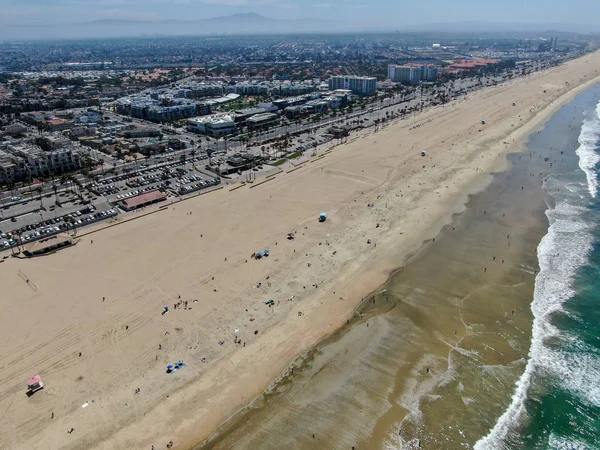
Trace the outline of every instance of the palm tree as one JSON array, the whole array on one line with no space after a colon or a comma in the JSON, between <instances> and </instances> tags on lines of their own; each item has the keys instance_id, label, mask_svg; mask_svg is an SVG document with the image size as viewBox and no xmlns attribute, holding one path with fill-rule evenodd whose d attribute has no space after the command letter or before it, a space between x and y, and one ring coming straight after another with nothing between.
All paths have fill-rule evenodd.
<instances>
[{"instance_id":1,"label":"palm tree","mask_svg":"<svg viewBox=\"0 0 600 450\"><path fill-rule=\"evenodd\" d=\"M81 199L83 199L83 195L81 193L80 184L78 180L73 175L69 175L69 177L68 177L71 182L72 188L73 186L75 187L71 190Z\"/></svg>"},{"instance_id":2,"label":"palm tree","mask_svg":"<svg viewBox=\"0 0 600 450\"><path fill-rule=\"evenodd\" d=\"M43 201L42 196L43 188L40 186L39 186L35 188L35 191L38 192L39 196L40 206L43 207Z\"/></svg>"},{"instance_id":3,"label":"palm tree","mask_svg":"<svg viewBox=\"0 0 600 450\"><path fill-rule=\"evenodd\" d=\"M76 224L75 220L71 217L69 216L65 216L64 221L72 227L74 228L74 232L73 235L76 235L77 230L76 229Z\"/></svg>"},{"instance_id":4,"label":"palm tree","mask_svg":"<svg viewBox=\"0 0 600 450\"><path fill-rule=\"evenodd\" d=\"M56 204L59 205L60 205L60 201L58 195L58 191L55 180L54 181L54 177L53 180L52 184L53 190L55 194Z\"/></svg>"}]
</instances>

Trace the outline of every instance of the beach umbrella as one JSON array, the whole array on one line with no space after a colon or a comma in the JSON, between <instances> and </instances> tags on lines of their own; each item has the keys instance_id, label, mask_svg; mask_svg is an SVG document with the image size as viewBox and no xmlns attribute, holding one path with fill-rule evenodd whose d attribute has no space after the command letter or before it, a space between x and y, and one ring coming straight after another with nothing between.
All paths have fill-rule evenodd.
<instances>
[{"instance_id":1,"label":"beach umbrella","mask_svg":"<svg viewBox=\"0 0 600 450\"><path fill-rule=\"evenodd\" d=\"M172 370L173 368L173 366L172 365L168 365L167 368L168 370Z\"/></svg>"},{"instance_id":2,"label":"beach umbrella","mask_svg":"<svg viewBox=\"0 0 600 450\"><path fill-rule=\"evenodd\" d=\"M266 249L264 251L265 256L266 254L267 256L270 252L270 250Z\"/></svg>"}]
</instances>

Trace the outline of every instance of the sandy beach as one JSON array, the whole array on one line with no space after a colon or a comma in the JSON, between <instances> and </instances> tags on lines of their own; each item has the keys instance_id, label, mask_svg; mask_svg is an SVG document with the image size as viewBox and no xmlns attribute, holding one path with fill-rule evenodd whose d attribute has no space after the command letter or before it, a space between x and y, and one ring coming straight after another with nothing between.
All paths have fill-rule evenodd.
<instances>
[{"instance_id":1,"label":"sandy beach","mask_svg":"<svg viewBox=\"0 0 600 450\"><path fill-rule=\"evenodd\" d=\"M9 259L0 265L0 282L3 287L0 333L4 347L0 361L1 448L162 448L172 439L175 448L190 448L208 437L221 423L266 389L302 352L346 323L363 297L384 283L391 273L437 234L465 204L468 195L482 189L490 180L490 174L504 168L506 153L518 151L524 139L578 92L598 80L600 55L595 53L553 69L486 89L442 107L437 107L323 153L293 171L282 172L265 183L233 190L233 186L170 205L156 213L82 237L78 245L48 256L27 260ZM30 398L25 395L27 378L39 373L48 386ZM176 373L166 374L166 366L182 359L188 365ZM251 253L269 248L270 257L252 261ZM320 211L328 212L327 222L317 223ZM289 232L297 233L293 242L285 238ZM180 300L188 304L175 309ZM273 298L272 308L264 303Z\"/></svg>"},{"instance_id":2,"label":"sandy beach","mask_svg":"<svg viewBox=\"0 0 600 450\"><path fill-rule=\"evenodd\" d=\"M578 144L579 126L590 101L595 102L600 95L600 84L587 90L554 114L539 133L531 134L522 151L508 155L508 169L494 174L492 183L482 191L470 197L464 212L458 214L423 248L362 303L349 323L294 361L294 369L220 428L197 450L248 448L274 449L285 448L369 449L470 448L493 427L510 404L532 347L532 300L539 269L537 249L548 228L547 208L559 188L548 188L548 179L559 180L573 187L572 171L579 173L578 158L574 151ZM530 448L511 441L482 448Z\"/></svg>"}]
</instances>

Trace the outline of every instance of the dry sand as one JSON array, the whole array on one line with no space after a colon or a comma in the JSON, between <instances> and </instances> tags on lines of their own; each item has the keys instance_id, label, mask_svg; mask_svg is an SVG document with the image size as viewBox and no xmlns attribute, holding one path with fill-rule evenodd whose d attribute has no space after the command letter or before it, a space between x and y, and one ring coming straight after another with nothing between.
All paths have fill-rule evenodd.
<instances>
[{"instance_id":1,"label":"dry sand","mask_svg":"<svg viewBox=\"0 0 600 450\"><path fill-rule=\"evenodd\" d=\"M600 55L593 54L546 72L474 93L466 99L433 109L345 145L252 189L247 185L232 191L230 187L168 206L160 212L83 237L77 246L34 260L9 259L0 265L2 352L0 362L0 448L163 448L170 439L176 448L189 448L208 436L225 419L265 389L302 352L345 322L364 295L383 283L391 271L435 235L452 214L462 208L468 194L490 181L489 173L503 165L506 152L518 150L521 140L600 74ZM39 373L48 386L30 398L24 394L28 377ZM188 366L174 374L165 374L166 365L182 359ZM272 256L260 261L250 260L250 253L269 248ZM180 296L192 309L172 309ZM326 223L316 222L320 211L329 213ZM244 344L234 345L235 328ZM288 241L285 234L296 231L296 240ZM263 303L271 298L277 305L270 308ZM171 311L160 315L165 304Z\"/></svg>"}]
</instances>

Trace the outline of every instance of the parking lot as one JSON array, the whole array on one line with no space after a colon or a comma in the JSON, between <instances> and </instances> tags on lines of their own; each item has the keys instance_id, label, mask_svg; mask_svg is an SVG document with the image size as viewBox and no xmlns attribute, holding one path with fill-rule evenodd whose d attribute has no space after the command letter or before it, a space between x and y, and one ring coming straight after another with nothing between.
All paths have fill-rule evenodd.
<instances>
[{"instance_id":1,"label":"parking lot","mask_svg":"<svg viewBox=\"0 0 600 450\"><path fill-rule=\"evenodd\" d=\"M174 195L183 195L219 184L221 180L213 174L199 168L196 164L200 158L194 158L184 161L169 162L156 167L142 167L138 170L115 176L110 175L97 177L97 180L90 185L89 189L98 195L102 195L113 205L124 199L158 189L170 192Z\"/></svg>"},{"instance_id":2,"label":"parking lot","mask_svg":"<svg viewBox=\"0 0 600 450\"><path fill-rule=\"evenodd\" d=\"M175 197L188 194L217 185L221 182L220 178L200 168L200 161L205 158L198 157L181 161L166 161L150 168L145 164L139 164L136 170L116 175L108 173L96 176L94 180L83 187L73 186L50 192L46 189L41 195L37 192L27 192L7 198L0 210L0 250L14 247L62 232L72 232L81 227L114 217L122 212L117 206L120 201L155 190L168 192Z\"/></svg>"},{"instance_id":3,"label":"parking lot","mask_svg":"<svg viewBox=\"0 0 600 450\"><path fill-rule=\"evenodd\" d=\"M38 216L37 214L31 214L24 217L16 223L9 221L5 221L1 223L0 244L3 248L9 248L21 244L29 243L44 237L48 237L63 232L74 231L80 227L104 220L108 218L116 216L118 212L116 208L98 209L91 204L83 207L79 205L69 208L60 208L56 210L43 212ZM4 224L8 223L14 226L4 232Z\"/></svg>"}]
</instances>

